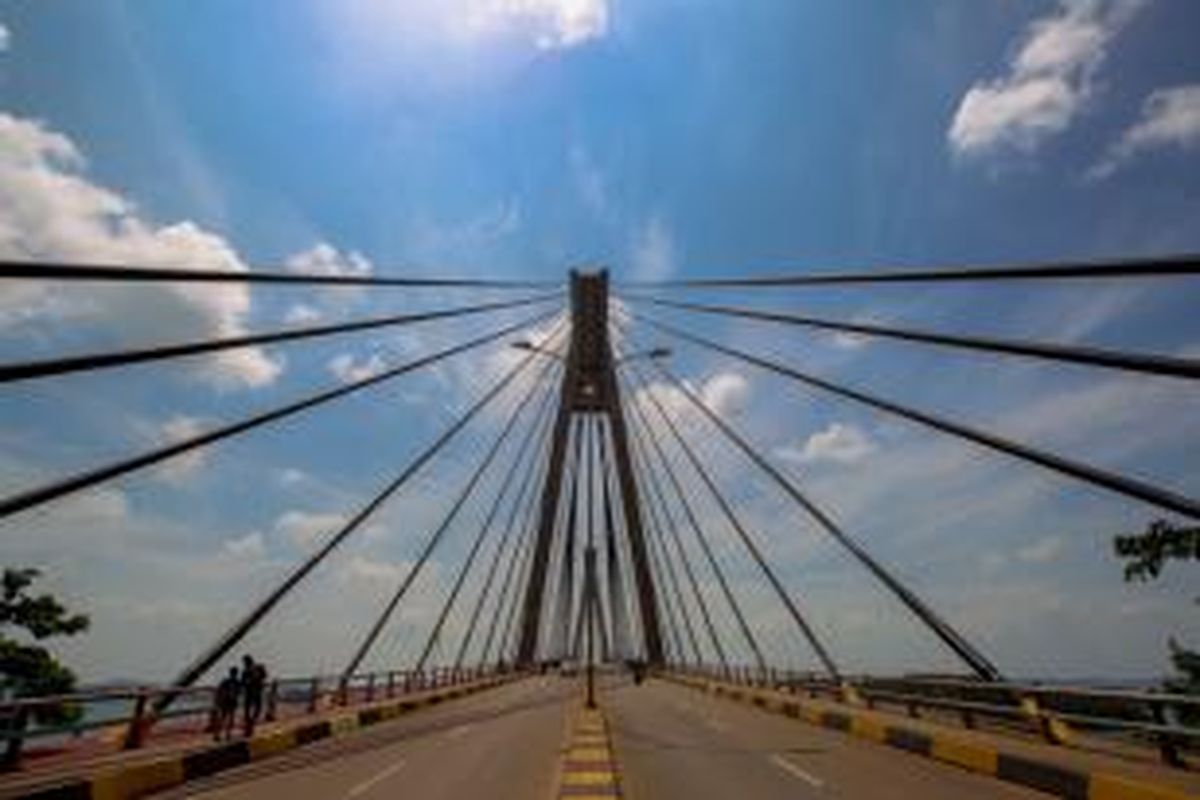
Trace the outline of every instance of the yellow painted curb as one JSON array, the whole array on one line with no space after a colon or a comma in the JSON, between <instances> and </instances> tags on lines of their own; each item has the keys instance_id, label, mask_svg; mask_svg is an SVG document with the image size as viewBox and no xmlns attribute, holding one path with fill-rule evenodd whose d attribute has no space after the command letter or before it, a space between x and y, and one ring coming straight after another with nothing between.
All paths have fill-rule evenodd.
<instances>
[{"instance_id":1,"label":"yellow painted curb","mask_svg":"<svg viewBox=\"0 0 1200 800\"><path fill-rule=\"evenodd\" d=\"M293 731L289 730L281 730L255 737L249 741L249 747L251 760L255 760L288 750L295 746L295 737Z\"/></svg>"},{"instance_id":2,"label":"yellow painted curb","mask_svg":"<svg viewBox=\"0 0 1200 800\"><path fill-rule=\"evenodd\" d=\"M974 771L989 775L996 775L999 756L995 750L947 736L938 736L933 739L931 755L936 759Z\"/></svg>"},{"instance_id":3,"label":"yellow painted curb","mask_svg":"<svg viewBox=\"0 0 1200 800\"><path fill-rule=\"evenodd\" d=\"M851 718L851 732L859 737L878 742L884 742L886 739L886 725L874 718L860 715L853 715Z\"/></svg>"},{"instance_id":4,"label":"yellow painted curb","mask_svg":"<svg viewBox=\"0 0 1200 800\"><path fill-rule=\"evenodd\" d=\"M332 735L342 735L359 727L359 723L357 713L338 716L329 720Z\"/></svg>"},{"instance_id":5,"label":"yellow painted curb","mask_svg":"<svg viewBox=\"0 0 1200 800\"><path fill-rule=\"evenodd\" d=\"M1200 796L1188 794L1176 788L1103 773L1085 773L1079 773L1087 782L1087 796L1089 800L1197 800ZM937 734L931 738L929 752L924 754L937 760L1010 782L1023 783L1010 777L1001 777L999 768L1001 755L997 750L950 735ZM822 711L791 698L768 700L753 690L711 682L698 685L666 675L665 679L774 712L794 716L820 727L826 727ZM858 713L851 712L840 716L849 717L849 731L856 736L887 744L890 725Z\"/></svg>"},{"instance_id":6,"label":"yellow painted curb","mask_svg":"<svg viewBox=\"0 0 1200 800\"><path fill-rule=\"evenodd\" d=\"M184 783L184 772L182 759L178 757L164 759L131 765L102 773L92 780L91 797L95 800L123 800Z\"/></svg>"},{"instance_id":7,"label":"yellow painted curb","mask_svg":"<svg viewBox=\"0 0 1200 800\"><path fill-rule=\"evenodd\" d=\"M306 720L283 729L261 734L245 742L247 761L237 760L238 766L301 746L296 737L296 731L316 724L328 724L331 735L338 736L360 728L360 713L371 708L378 714L378 721L393 718L414 708L471 694L508 683L510 679L499 679L445 690L421 698L399 700L376 705L366 704L349 713L342 712L335 715L312 715ZM68 784L71 791L81 790L86 796L95 800L125 800L186 783L187 773L184 767L185 758L193 754L203 754L203 750L183 751L156 759L99 769ZM234 764L217 766L218 771ZM601 744L607 747L607 739L602 739Z\"/></svg>"}]
</instances>

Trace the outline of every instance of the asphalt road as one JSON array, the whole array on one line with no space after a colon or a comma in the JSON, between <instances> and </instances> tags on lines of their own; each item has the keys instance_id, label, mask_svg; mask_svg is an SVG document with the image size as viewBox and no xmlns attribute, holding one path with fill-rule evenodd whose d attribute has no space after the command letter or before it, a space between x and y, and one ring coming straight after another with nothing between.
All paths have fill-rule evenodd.
<instances>
[{"instance_id":1,"label":"asphalt road","mask_svg":"<svg viewBox=\"0 0 1200 800\"><path fill-rule=\"evenodd\" d=\"M280 797L289 799L362 800L401 796L438 799L484 797L500 800L543 800L554 796L569 703L579 697L579 685L553 678L533 678L373 726L346 737L326 741L185 785L156 797L221 799Z\"/></svg>"},{"instance_id":2,"label":"asphalt road","mask_svg":"<svg viewBox=\"0 0 1200 800\"><path fill-rule=\"evenodd\" d=\"M602 681L602 704L607 714L623 789L628 800L763 798L935 798L1039 798L1043 796L1003 782L681 687L656 681L635 686L625 678ZM415 713L344 737L326 741L177 788L157 797L220 800L271 797L354 800L402 796L436 799L485 797L495 800L548 800L554 798L569 709L581 697L578 681L548 677L531 679Z\"/></svg>"},{"instance_id":3,"label":"asphalt road","mask_svg":"<svg viewBox=\"0 0 1200 800\"><path fill-rule=\"evenodd\" d=\"M604 697L624 791L630 800L752 798L766 800L778 798L922 798L1041 798L1045 796L1000 781L889 748L671 684L652 681L639 686L625 685L607 691Z\"/></svg>"}]
</instances>

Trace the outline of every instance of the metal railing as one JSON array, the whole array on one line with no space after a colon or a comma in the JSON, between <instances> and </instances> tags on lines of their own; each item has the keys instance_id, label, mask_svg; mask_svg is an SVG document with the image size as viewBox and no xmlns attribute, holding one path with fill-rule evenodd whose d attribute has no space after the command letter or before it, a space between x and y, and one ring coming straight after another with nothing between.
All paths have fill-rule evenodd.
<instances>
[{"instance_id":1,"label":"metal railing","mask_svg":"<svg viewBox=\"0 0 1200 800\"><path fill-rule=\"evenodd\" d=\"M28 743L41 742L53 749L62 749L88 735L106 731L110 736L93 740L102 749L135 749L144 746L153 729L162 735L213 732L216 685L182 688L146 685L81 691L70 694L0 701L0 736L6 741L2 764L6 770L19 766ZM440 667L417 671L390 671L355 674L351 676L329 675L278 678L268 681L264 690L262 722L308 716L329 708L374 702L473 682L500 674L511 674L513 670L488 666L468 668ZM157 700L171 698L172 706L158 714L154 710ZM39 723L38 716L63 718L61 722Z\"/></svg>"},{"instance_id":2,"label":"metal railing","mask_svg":"<svg viewBox=\"0 0 1200 800\"><path fill-rule=\"evenodd\" d=\"M1067 726L1092 733L1115 735L1156 745L1163 762L1173 766L1185 766L1180 752L1200 747L1200 725L1189 721L1200 720L1200 697L1162 692L1091 688L1020 682L991 682L939 677L886 677L864 676L845 677L841 683L817 674L750 667L672 666L672 672L754 688L762 688L831 699L840 703L859 702L870 708L890 706L903 709L910 717L919 718L924 711L952 712L966 728L974 728L983 719L1031 731L1053 744L1068 744Z\"/></svg>"}]
</instances>

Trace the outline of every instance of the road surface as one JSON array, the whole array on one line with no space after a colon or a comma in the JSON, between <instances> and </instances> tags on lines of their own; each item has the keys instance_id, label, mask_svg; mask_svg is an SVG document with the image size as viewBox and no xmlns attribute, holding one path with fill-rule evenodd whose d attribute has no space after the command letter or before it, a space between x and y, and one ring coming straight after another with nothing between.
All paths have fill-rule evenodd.
<instances>
[{"instance_id":1,"label":"road surface","mask_svg":"<svg viewBox=\"0 0 1200 800\"><path fill-rule=\"evenodd\" d=\"M543 800L554 795L569 706L579 697L579 684L554 678L532 678L371 726L347 737L327 740L173 789L155 797L218 800L281 797L290 800L369 800L402 796L435 799L486 797L498 800Z\"/></svg>"},{"instance_id":2,"label":"road surface","mask_svg":"<svg viewBox=\"0 0 1200 800\"><path fill-rule=\"evenodd\" d=\"M640 686L624 685L605 693L606 707L625 794L633 800L680 798L698 800L819 798L892 799L897 798L1045 798L1042 794L883 746L672 684L652 680Z\"/></svg>"},{"instance_id":3,"label":"road surface","mask_svg":"<svg viewBox=\"0 0 1200 800\"><path fill-rule=\"evenodd\" d=\"M608 717L622 785L629 800L727 800L732 797L768 800L804 798L1028 798L1045 797L1003 782L668 683L651 681L637 687L624 678L602 680L601 703ZM578 681L547 677L530 679L414 713L343 738L329 740L179 787L158 797L218 800L283 797L289 800L365 800L401 796L437 800L479 797L501 800L550 800L555 794L570 708L581 699Z\"/></svg>"}]
</instances>

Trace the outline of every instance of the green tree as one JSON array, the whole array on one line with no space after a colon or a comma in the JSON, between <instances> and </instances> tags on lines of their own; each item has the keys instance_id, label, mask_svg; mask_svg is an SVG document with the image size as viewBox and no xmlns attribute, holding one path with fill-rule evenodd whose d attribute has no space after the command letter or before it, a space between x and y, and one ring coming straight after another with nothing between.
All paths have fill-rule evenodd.
<instances>
[{"instance_id":1,"label":"green tree","mask_svg":"<svg viewBox=\"0 0 1200 800\"><path fill-rule=\"evenodd\" d=\"M1156 579L1160 574L1166 562L1172 560L1200 560L1200 528L1185 528L1173 525L1165 520L1160 519L1152 522L1143 533L1131 535L1119 535L1114 538L1114 546L1117 556L1126 561L1125 574L1126 581L1144 581Z\"/></svg>"},{"instance_id":2,"label":"green tree","mask_svg":"<svg viewBox=\"0 0 1200 800\"><path fill-rule=\"evenodd\" d=\"M29 589L41 572L33 568L4 568L0 598L0 693L8 697L34 697L68 693L74 689L76 678L72 671L57 661L45 647L20 641L11 635L20 630L37 641L56 636L71 636L85 631L90 624L87 615L70 613L57 598L49 594L33 595ZM78 717L81 710L74 706L59 705L40 708L33 716L37 721L48 724L69 721Z\"/></svg>"},{"instance_id":3,"label":"green tree","mask_svg":"<svg viewBox=\"0 0 1200 800\"><path fill-rule=\"evenodd\" d=\"M1124 575L1126 582L1155 580L1161 575L1164 565L1169 561L1200 561L1200 528L1182 528L1160 519L1151 523L1144 532L1133 535L1122 535L1114 538L1114 547L1117 557L1126 560ZM1168 641L1171 662L1178 676L1166 681L1164 687L1173 692L1200 695L1200 653L1183 647L1172 637Z\"/></svg>"},{"instance_id":4,"label":"green tree","mask_svg":"<svg viewBox=\"0 0 1200 800\"><path fill-rule=\"evenodd\" d=\"M1177 672L1178 676L1164 682L1164 688L1170 692L1191 695L1200 695L1200 653L1180 646L1172 636L1168 641L1171 661ZM1194 725L1200 724L1200 713L1193 711L1181 711L1179 720L1185 724Z\"/></svg>"}]
</instances>

